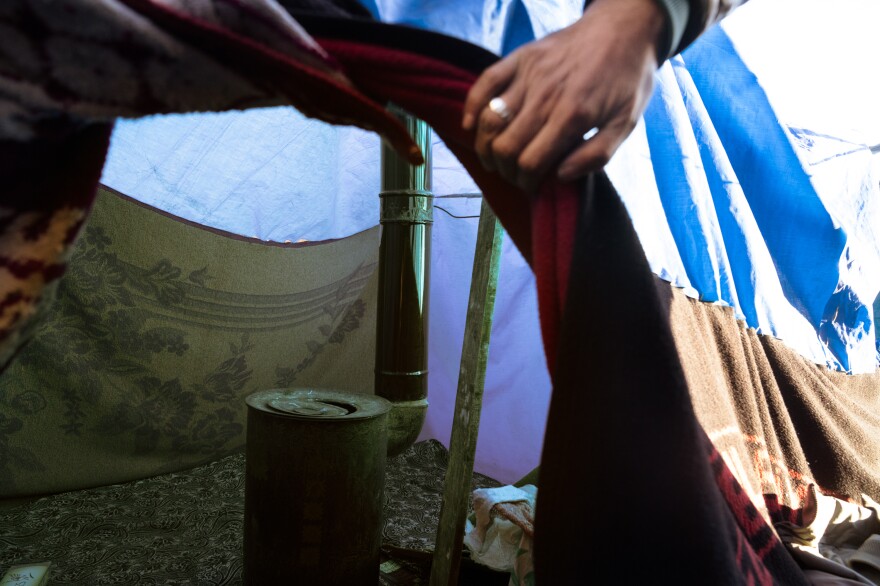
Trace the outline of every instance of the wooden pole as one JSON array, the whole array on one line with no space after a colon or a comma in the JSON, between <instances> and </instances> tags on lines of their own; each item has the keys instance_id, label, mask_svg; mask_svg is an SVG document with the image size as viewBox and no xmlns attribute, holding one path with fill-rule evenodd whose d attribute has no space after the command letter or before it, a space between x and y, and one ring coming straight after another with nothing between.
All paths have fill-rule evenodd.
<instances>
[{"instance_id":1,"label":"wooden pole","mask_svg":"<svg viewBox=\"0 0 880 586\"><path fill-rule=\"evenodd\" d=\"M497 288L503 230L484 198L481 208L462 352L450 447L449 460L430 576L429 586L453 586L457 584L463 541L465 523L468 507L479 426L494 306Z\"/></svg>"}]
</instances>

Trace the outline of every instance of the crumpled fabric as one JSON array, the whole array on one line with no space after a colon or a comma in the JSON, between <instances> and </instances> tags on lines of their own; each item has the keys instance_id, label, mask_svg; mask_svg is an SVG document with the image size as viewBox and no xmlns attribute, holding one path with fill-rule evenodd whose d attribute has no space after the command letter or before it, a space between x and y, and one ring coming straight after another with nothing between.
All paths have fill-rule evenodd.
<instances>
[{"instance_id":1,"label":"crumpled fabric","mask_svg":"<svg viewBox=\"0 0 880 586\"><path fill-rule=\"evenodd\" d=\"M803 511L803 523L781 522L774 524L780 537L803 567L864 584L877 584L880 571L880 556L876 556L875 551L880 545L880 504L866 495L862 495L861 503L851 502L821 493L815 485L810 485Z\"/></svg>"},{"instance_id":2,"label":"crumpled fabric","mask_svg":"<svg viewBox=\"0 0 880 586\"><path fill-rule=\"evenodd\" d=\"M510 586L518 586L534 583L534 569L532 555L532 542L534 534L534 508L538 489L532 485L526 485L520 488L509 486L474 491L473 500L475 523L468 519L464 541L474 560L495 570L511 573Z\"/></svg>"},{"instance_id":3,"label":"crumpled fabric","mask_svg":"<svg viewBox=\"0 0 880 586\"><path fill-rule=\"evenodd\" d=\"M113 119L161 113L237 109L285 102L316 118L340 124L353 124L379 132L414 165L423 161L421 153L403 126L380 105L357 91L336 63L275 0L10 0L0 4L0 156L0 325L0 366L6 364L26 340L28 328L49 297L47 293L64 272L69 251L87 215L108 146Z\"/></svg>"},{"instance_id":4,"label":"crumpled fabric","mask_svg":"<svg viewBox=\"0 0 880 586\"><path fill-rule=\"evenodd\" d=\"M43 138L47 122L60 116L93 122L171 112L216 111L288 103L309 115L333 123L358 125L387 135L390 141L417 164L421 159L416 147L403 128L377 104L372 103L354 90L339 66L275 0L9 0L0 4L0 138L20 141Z\"/></svg>"}]
</instances>

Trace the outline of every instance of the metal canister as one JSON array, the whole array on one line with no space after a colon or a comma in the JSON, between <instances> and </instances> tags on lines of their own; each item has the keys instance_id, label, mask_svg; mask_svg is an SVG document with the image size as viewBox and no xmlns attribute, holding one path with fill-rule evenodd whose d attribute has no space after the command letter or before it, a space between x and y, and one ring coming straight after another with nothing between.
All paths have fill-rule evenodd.
<instances>
[{"instance_id":1,"label":"metal canister","mask_svg":"<svg viewBox=\"0 0 880 586\"><path fill-rule=\"evenodd\" d=\"M252 586L276 585L341 586L377 585L379 576L379 550L381 542L383 495L390 403L378 396L318 390L262 390L247 397L248 415L246 462L244 549L244 582Z\"/></svg>"}]
</instances>

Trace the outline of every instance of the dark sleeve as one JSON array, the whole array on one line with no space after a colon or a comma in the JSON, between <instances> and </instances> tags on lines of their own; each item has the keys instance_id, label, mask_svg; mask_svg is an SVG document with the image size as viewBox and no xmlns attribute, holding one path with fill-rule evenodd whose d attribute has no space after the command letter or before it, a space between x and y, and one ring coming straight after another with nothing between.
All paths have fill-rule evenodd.
<instances>
[{"instance_id":1,"label":"dark sleeve","mask_svg":"<svg viewBox=\"0 0 880 586\"><path fill-rule=\"evenodd\" d=\"M362 5L358 0L278 0L278 3L289 12L294 12L302 14L311 14L319 16L358 18L372 19L372 15L369 10Z\"/></svg>"},{"instance_id":2,"label":"dark sleeve","mask_svg":"<svg viewBox=\"0 0 880 586\"><path fill-rule=\"evenodd\" d=\"M665 43L661 46L660 54L666 58L670 57L679 52L685 31L688 27L691 10L690 4L695 0L657 0L658 4L663 8L667 15L667 27L665 37Z\"/></svg>"},{"instance_id":3,"label":"dark sleeve","mask_svg":"<svg viewBox=\"0 0 880 586\"><path fill-rule=\"evenodd\" d=\"M670 30L669 57L677 54L685 49L709 28L724 18L727 14L740 5L744 4L747 0L656 0L662 5L669 15Z\"/></svg>"},{"instance_id":4,"label":"dark sleeve","mask_svg":"<svg viewBox=\"0 0 880 586\"><path fill-rule=\"evenodd\" d=\"M655 0L667 15L667 27L663 42L658 49L659 54L668 58L681 52L706 30L719 21L737 6L743 4L748 0Z\"/></svg>"}]
</instances>

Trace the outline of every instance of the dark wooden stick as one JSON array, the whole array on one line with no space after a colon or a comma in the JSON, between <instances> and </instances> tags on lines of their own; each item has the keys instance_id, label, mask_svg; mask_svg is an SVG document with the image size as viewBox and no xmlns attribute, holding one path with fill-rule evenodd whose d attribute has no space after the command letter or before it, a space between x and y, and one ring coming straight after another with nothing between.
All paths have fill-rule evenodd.
<instances>
[{"instance_id":1,"label":"dark wooden stick","mask_svg":"<svg viewBox=\"0 0 880 586\"><path fill-rule=\"evenodd\" d=\"M429 586L453 586L457 585L463 543L464 529L472 483L472 478L484 387L494 306L497 287L503 231L489 205L483 200L479 222L469 301L467 313L450 447L449 460L430 576Z\"/></svg>"}]
</instances>

